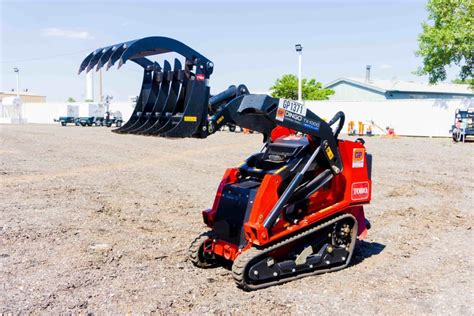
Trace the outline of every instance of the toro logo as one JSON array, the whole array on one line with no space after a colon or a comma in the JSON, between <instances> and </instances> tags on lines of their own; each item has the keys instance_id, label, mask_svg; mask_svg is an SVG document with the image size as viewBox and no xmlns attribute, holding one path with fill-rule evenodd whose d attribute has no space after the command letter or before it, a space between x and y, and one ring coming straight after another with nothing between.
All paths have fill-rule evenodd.
<instances>
[{"instance_id":1,"label":"toro logo","mask_svg":"<svg viewBox=\"0 0 474 316\"><path fill-rule=\"evenodd\" d=\"M369 198L369 183L367 182L356 182L352 184L351 193L351 199L354 201L361 200L365 200Z\"/></svg>"},{"instance_id":2,"label":"toro logo","mask_svg":"<svg viewBox=\"0 0 474 316\"><path fill-rule=\"evenodd\" d=\"M204 81L205 79L205 78L204 74L197 74L196 76L196 80L200 81Z\"/></svg>"}]
</instances>

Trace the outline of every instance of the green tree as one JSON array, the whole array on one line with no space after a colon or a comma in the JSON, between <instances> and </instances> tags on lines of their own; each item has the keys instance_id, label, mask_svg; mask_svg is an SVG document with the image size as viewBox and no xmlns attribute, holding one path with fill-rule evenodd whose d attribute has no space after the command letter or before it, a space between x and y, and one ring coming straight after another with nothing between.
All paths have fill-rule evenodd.
<instances>
[{"instance_id":1,"label":"green tree","mask_svg":"<svg viewBox=\"0 0 474 316\"><path fill-rule=\"evenodd\" d=\"M76 102L76 100L74 98L70 97L67 99L67 102L74 103L72 102Z\"/></svg>"},{"instance_id":2,"label":"green tree","mask_svg":"<svg viewBox=\"0 0 474 316\"><path fill-rule=\"evenodd\" d=\"M474 78L462 80L458 78L459 79L456 79L452 80L452 83L459 84L468 84L472 86L474 86Z\"/></svg>"},{"instance_id":3,"label":"green tree","mask_svg":"<svg viewBox=\"0 0 474 316\"><path fill-rule=\"evenodd\" d=\"M298 100L298 79L296 75L290 74L286 74L277 79L274 85L270 88L272 97L289 99L294 100ZM306 80L308 79L302 79L302 96L304 100L326 100L331 95L335 92L331 89L326 89L322 87L322 84L314 79Z\"/></svg>"},{"instance_id":4,"label":"green tree","mask_svg":"<svg viewBox=\"0 0 474 316\"><path fill-rule=\"evenodd\" d=\"M423 32L418 36L419 47L415 55L423 57L423 66L418 69L417 73L420 75L428 75L430 83L436 83L446 79L446 67L454 65L460 67L459 78L462 82L473 78L474 56L474 1L470 0L429 0L427 5L428 17L432 23L422 22Z\"/></svg>"}]
</instances>

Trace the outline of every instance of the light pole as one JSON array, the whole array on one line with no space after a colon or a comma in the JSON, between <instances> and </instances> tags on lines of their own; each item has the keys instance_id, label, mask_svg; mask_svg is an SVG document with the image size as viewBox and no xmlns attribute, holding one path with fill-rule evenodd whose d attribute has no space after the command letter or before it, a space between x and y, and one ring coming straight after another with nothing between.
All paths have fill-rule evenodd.
<instances>
[{"instance_id":1,"label":"light pole","mask_svg":"<svg viewBox=\"0 0 474 316\"><path fill-rule=\"evenodd\" d=\"M298 54L298 101L301 102L302 102L302 50L303 48L301 44L296 44L295 47L296 51Z\"/></svg>"},{"instance_id":2,"label":"light pole","mask_svg":"<svg viewBox=\"0 0 474 316\"><path fill-rule=\"evenodd\" d=\"M20 97L19 92L19 68L15 67L13 69L17 76L17 88L16 86L17 93L17 97Z\"/></svg>"},{"instance_id":3,"label":"light pole","mask_svg":"<svg viewBox=\"0 0 474 316\"><path fill-rule=\"evenodd\" d=\"M22 122L22 112L20 95L19 80L19 68L15 67L13 69L17 76L17 89L16 87L17 93L17 100L19 109L18 110L18 115L20 125Z\"/></svg>"}]
</instances>

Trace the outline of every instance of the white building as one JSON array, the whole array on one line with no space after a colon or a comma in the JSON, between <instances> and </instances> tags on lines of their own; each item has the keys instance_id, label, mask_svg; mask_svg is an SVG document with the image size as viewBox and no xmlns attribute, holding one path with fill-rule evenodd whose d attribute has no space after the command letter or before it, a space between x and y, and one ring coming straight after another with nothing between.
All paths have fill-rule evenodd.
<instances>
[{"instance_id":1,"label":"white building","mask_svg":"<svg viewBox=\"0 0 474 316\"><path fill-rule=\"evenodd\" d=\"M354 78L340 78L326 85L325 88L329 88L334 90L336 93L329 97L329 100L336 101L379 101L391 99L455 99L474 98L474 92L468 85L460 84L452 84L446 83L433 85L411 81L389 80L377 80Z\"/></svg>"}]
</instances>

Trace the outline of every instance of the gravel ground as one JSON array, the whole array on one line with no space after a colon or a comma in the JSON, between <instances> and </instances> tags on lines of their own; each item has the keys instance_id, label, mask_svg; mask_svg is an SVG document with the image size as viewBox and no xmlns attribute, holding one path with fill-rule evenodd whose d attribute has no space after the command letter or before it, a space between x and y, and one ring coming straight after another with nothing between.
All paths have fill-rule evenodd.
<instances>
[{"instance_id":1,"label":"gravel ground","mask_svg":"<svg viewBox=\"0 0 474 316\"><path fill-rule=\"evenodd\" d=\"M261 148L261 137L223 132L204 140L189 139L175 140L127 135L117 135L104 128L65 127L44 125L0 126L0 313L147 313L152 312L178 314L224 313L393 314L474 314L473 201L474 144L453 144L447 139L403 138L396 139L368 138L366 146L374 156L373 177L373 202L365 211L373 226L366 241L360 242L352 266L342 271L308 278L254 292L247 293L236 288L229 270L222 268L203 270L194 267L187 259L187 249L194 237L206 229L199 213L211 205L217 185L226 167L237 165L250 154Z\"/></svg>"}]
</instances>

